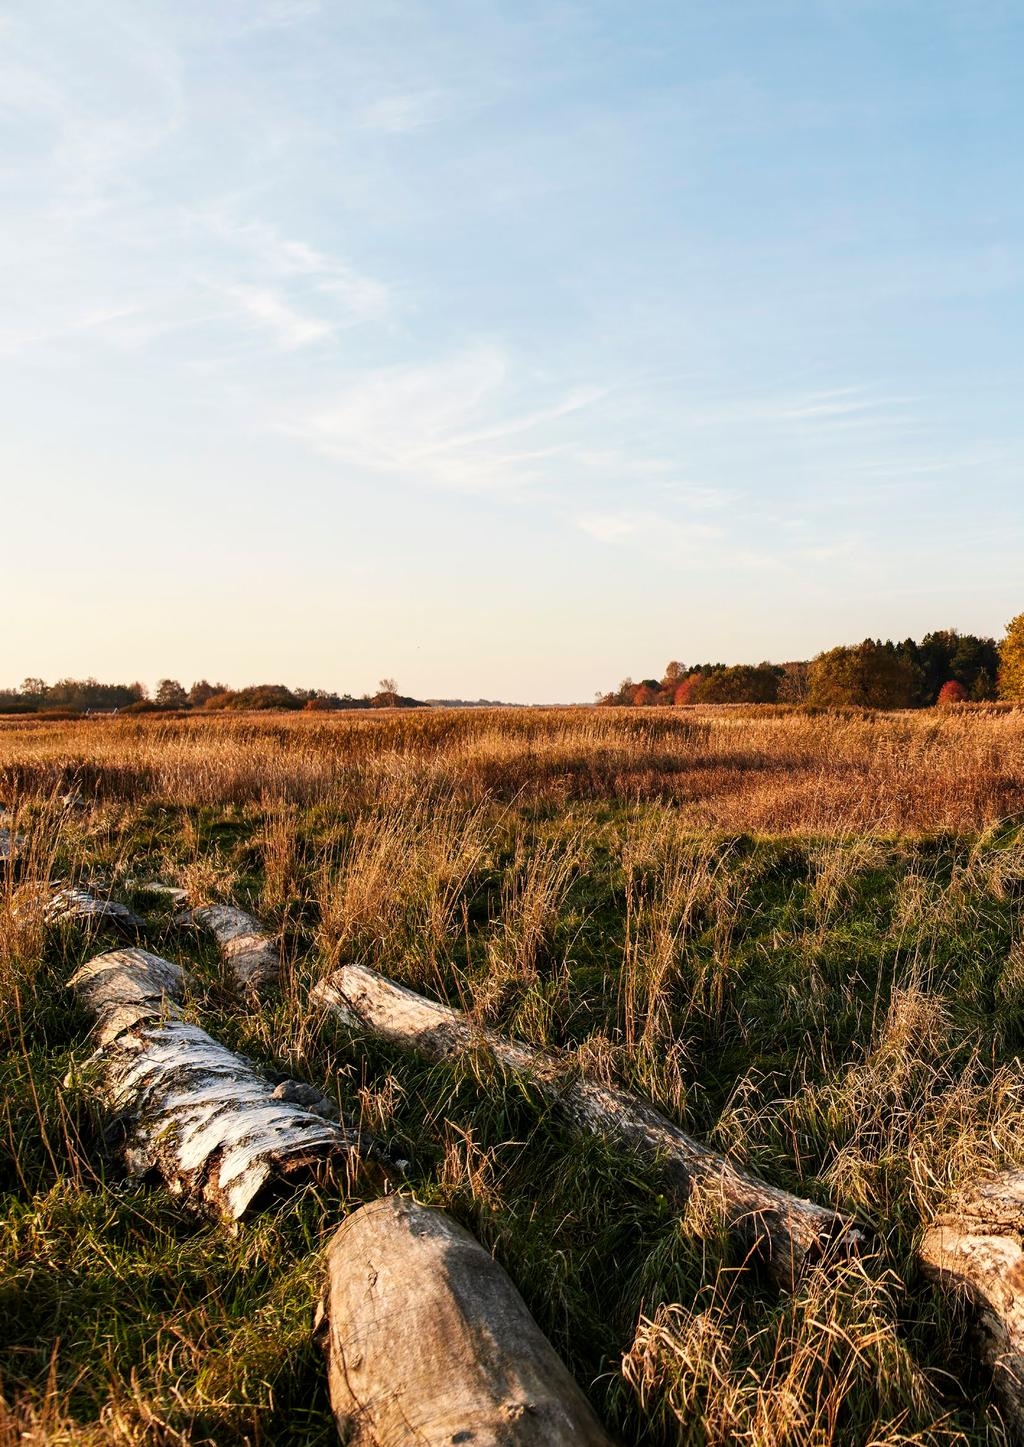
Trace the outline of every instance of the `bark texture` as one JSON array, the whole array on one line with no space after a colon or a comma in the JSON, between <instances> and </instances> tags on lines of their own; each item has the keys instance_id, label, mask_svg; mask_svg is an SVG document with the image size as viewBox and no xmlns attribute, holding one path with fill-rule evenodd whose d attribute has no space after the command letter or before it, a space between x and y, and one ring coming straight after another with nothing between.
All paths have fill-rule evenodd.
<instances>
[{"instance_id":1,"label":"bark texture","mask_svg":"<svg viewBox=\"0 0 1024 1447\"><path fill-rule=\"evenodd\" d=\"M327 1283L317 1325L326 1354L331 1404L342 1440L351 1447L446 1447L454 1442L489 1447L610 1447L610 1441L582 1392L537 1325L508 1275L472 1236L443 1212L389 1195L362 1208L346 1220L332 1239L327 1261Z\"/></svg>"},{"instance_id":2,"label":"bark texture","mask_svg":"<svg viewBox=\"0 0 1024 1447\"><path fill-rule=\"evenodd\" d=\"M172 1191L238 1220L271 1184L297 1174L308 1175L328 1162L356 1171L366 1159L383 1164L384 1152L355 1129L323 1117L272 1084L259 1070L180 1017L186 977L179 966L137 948L108 952L80 969L69 983L81 1001L96 1016L102 1086L129 1172L138 1176L158 1170Z\"/></svg>"},{"instance_id":3,"label":"bark texture","mask_svg":"<svg viewBox=\"0 0 1024 1447\"><path fill-rule=\"evenodd\" d=\"M0 827L0 868L14 864L27 847L27 842L24 837L5 827Z\"/></svg>"},{"instance_id":4,"label":"bark texture","mask_svg":"<svg viewBox=\"0 0 1024 1447\"><path fill-rule=\"evenodd\" d=\"M137 938L146 932L145 921L122 903L97 896L86 888L69 886L57 889L49 898L44 909L45 918L51 923L71 922L98 929L108 929L127 938Z\"/></svg>"},{"instance_id":5,"label":"bark texture","mask_svg":"<svg viewBox=\"0 0 1024 1447\"><path fill-rule=\"evenodd\" d=\"M238 985L245 990L258 993L279 983L281 965L279 942L268 934L259 920L242 910L230 905L213 904L185 911L178 917L181 924L193 924L209 932L216 940L222 957Z\"/></svg>"},{"instance_id":6,"label":"bark texture","mask_svg":"<svg viewBox=\"0 0 1024 1447\"><path fill-rule=\"evenodd\" d=\"M963 1197L949 1213L933 1223L925 1233L919 1257L926 1272L945 1287L966 1297L976 1311L981 1357L993 1374L993 1384L1001 1400L1005 1419L1015 1440L1024 1442L1024 1173L1010 1171L980 1185Z\"/></svg>"},{"instance_id":7,"label":"bark texture","mask_svg":"<svg viewBox=\"0 0 1024 1447\"><path fill-rule=\"evenodd\" d=\"M313 998L350 1024L433 1059L452 1057L472 1048L482 1048L507 1069L531 1081L558 1114L574 1130L616 1140L643 1157L658 1162L677 1198L683 1202L697 1185L717 1195L730 1229L763 1259L768 1270L785 1288L791 1288L805 1268L828 1256L848 1254L866 1245L868 1235L860 1225L830 1209L766 1184L686 1134L648 1102L622 1089L607 1087L570 1075L559 1058L474 1024L465 1014L424 998L362 966L350 965L338 970L314 989Z\"/></svg>"}]
</instances>

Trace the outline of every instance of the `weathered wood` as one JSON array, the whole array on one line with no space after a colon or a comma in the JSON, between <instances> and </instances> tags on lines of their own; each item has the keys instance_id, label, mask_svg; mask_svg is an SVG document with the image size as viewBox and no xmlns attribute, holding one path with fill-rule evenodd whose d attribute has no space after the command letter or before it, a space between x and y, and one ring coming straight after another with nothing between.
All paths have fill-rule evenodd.
<instances>
[{"instance_id":1,"label":"weathered wood","mask_svg":"<svg viewBox=\"0 0 1024 1447\"><path fill-rule=\"evenodd\" d=\"M260 921L245 911L230 905L212 904L181 912L177 918L180 924L197 926L209 932L217 942L221 956L240 987L257 993L279 982L281 968L280 943L266 932Z\"/></svg>"},{"instance_id":2,"label":"weathered wood","mask_svg":"<svg viewBox=\"0 0 1024 1447\"><path fill-rule=\"evenodd\" d=\"M326 1354L331 1403L341 1438L350 1447L446 1447L453 1442L492 1447L608 1447L611 1443L582 1392L537 1325L508 1275L471 1235L444 1213L389 1195L363 1207L347 1219L333 1237L327 1257L327 1282L316 1327Z\"/></svg>"},{"instance_id":3,"label":"weathered wood","mask_svg":"<svg viewBox=\"0 0 1024 1447\"><path fill-rule=\"evenodd\" d=\"M1016 1441L1024 1442L1024 1173L1010 1170L974 1188L925 1231L919 1257L925 1272L946 1288L967 1298L976 1312L981 1359L993 1372L993 1385L1002 1402L1005 1419Z\"/></svg>"},{"instance_id":4,"label":"weathered wood","mask_svg":"<svg viewBox=\"0 0 1024 1447\"><path fill-rule=\"evenodd\" d=\"M622 1089L607 1087L572 1075L557 1057L479 1026L464 1014L422 997L363 966L349 965L333 973L313 989L312 998L352 1025L437 1060L481 1047L505 1068L529 1080L573 1130L618 1141L641 1156L657 1162L679 1201L685 1201L696 1185L712 1193L720 1201L728 1227L763 1259L769 1272L785 1287L792 1287L805 1268L827 1257L850 1254L867 1244L867 1232L855 1222L828 1208L768 1185L685 1133L646 1101Z\"/></svg>"},{"instance_id":5,"label":"weathered wood","mask_svg":"<svg viewBox=\"0 0 1024 1447\"><path fill-rule=\"evenodd\" d=\"M99 897L84 887L62 886L52 893L44 906L44 916L49 923L74 923L99 930L107 928L127 938L137 938L146 932L146 922L126 906L118 901Z\"/></svg>"},{"instance_id":6,"label":"weathered wood","mask_svg":"<svg viewBox=\"0 0 1024 1447\"><path fill-rule=\"evenodd\" d=\"M147 881L130 881L130 887L138 891L158 896L168 900L175 905L182 906L187 902L188 892L184 888L173 886L157 880L149 880Z\"/></svg>"},{"instance_id":7,"label":"weathered wood","mask_svg":"<svg viewBox=\"0 0 1024 1447\"><path fill-rule=\"evenodd\" d=\"M140 949L123 949L96 958L73 975L69 985L97 1019L97 1057L105 1100L123 1137L121 1147L129 1172L139 1176L157 1170L171 1189L234 1219L240 1218L272 1183L342 1163L355 1173L367 1159L383 1166L387 1158L378 1146L355 1129L325 1118L276 1087L257 1068L181 1018L180 1007L187 978L179 966Z\"/></svg>"},{"instance_id":8,"label":"weathered wood","mask_svg":"<svg viewBox=\"0 0 1024 1447\"><path fill-rule=\"evenodd\" d=\"M21 835L6 827L0 827L0 869L14 866L24 854L27 848L27 840Z\"/></svg>"}]
</instances>

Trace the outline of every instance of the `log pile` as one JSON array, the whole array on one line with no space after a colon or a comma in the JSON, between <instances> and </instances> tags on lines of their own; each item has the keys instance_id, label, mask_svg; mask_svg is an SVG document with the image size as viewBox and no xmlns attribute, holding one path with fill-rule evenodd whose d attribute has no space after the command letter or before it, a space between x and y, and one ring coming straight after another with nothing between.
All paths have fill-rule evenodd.
<instances>
[{"instance_id":1,"label":"log pile","mask_svg":"<svg viewBox=\"0 0 1024 1447\"><path fill-rule=\"evenodd\" d=\"M344 1222L332 1239L327 1258L327 1282L316 1327L326 1355L331 1404L342 1440L350 1447L395 1447L408 1442L430 1447L459 1443L487 1447L612 1447L585 1397L534 1320L509 1277L476 1240L446 1214L391 1195L363 1207Z\"/></svg>"},{"instance_id":2,"label":"log pile","mask_svg":"<svg viewBox=\"0 0 1024 1447\"><path fill-rule=\"evenodd\" d=\"M435 1060L455 1058L467 1050L482 1049L502 1067L532 1084L571 1130L616 1141L660 1167L680 1204L697 1185L717 1197L730 1230L759 1257L783 1288L791 1288L806 1268L828 1257L850 1254L866 1245L867 1233L860 1225L828 1208L768 1185L685 1133L646 1101L622 1089L600 1085L568 1074L563 1063L552 1055L477 1025L465 1014L418 995L363 966L349 965L333 973L313 990L313 999L354 1027Z\"/></svg>"},{"instance_id":3,"label":"log pile","mask_svg":"<svg viewBox=\"0 0 1024 1447\"><path fill-rule=\"evenodd\" d=\"M341 1164L354 1174L367 1160L387 1171L387 1154L355 1128L327 1119L270 1082L255 1066L182 1018L181 1006L187 978L178 965L140 949L122 949L103 955L81 968L69 982L77 997L96 1018L97 1057L103 1097L121 1136L121 1150L131 1175L159 1172L171 1190L236 1221L244 1215L271 1184Z\"/></svg>"}]
</instances>

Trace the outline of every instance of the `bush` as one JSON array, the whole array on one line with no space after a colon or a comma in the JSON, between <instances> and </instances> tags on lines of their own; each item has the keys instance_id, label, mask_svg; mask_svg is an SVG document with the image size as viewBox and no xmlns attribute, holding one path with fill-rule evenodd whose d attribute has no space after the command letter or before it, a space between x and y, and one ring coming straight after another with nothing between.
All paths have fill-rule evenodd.
<instances>
[{"instance_id":1,"label":"bush","mask_svg":"<svg viewBox=\"0 0 1024 1447\"><path fill-rule=\"evenodd\" d=\"M949 680L940 689L937 700L937 706L947 706L961 704L967 700L967 691L961 683L956 680Z\"/></svg>"}]
</instances>

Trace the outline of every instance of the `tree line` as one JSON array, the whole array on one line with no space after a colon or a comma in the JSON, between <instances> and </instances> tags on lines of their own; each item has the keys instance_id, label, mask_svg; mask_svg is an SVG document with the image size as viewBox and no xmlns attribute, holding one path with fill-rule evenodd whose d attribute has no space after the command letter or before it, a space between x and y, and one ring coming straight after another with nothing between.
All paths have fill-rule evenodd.
<instances>
[{"instance_id":1,"label":"tree line","mask_svg":"<svg viewBox=\"0 0 1024 1447\"><path fill-rule=\"evenodd\" d=\"M18 688L0 689L0 713L37 713L69 715L102 712L135 713L201 710L205 711L298 710L316 711L423 706L419 701L400 694L395 679L382 679L377 692L356 697L318 689L291 689L281 684L261 684L235 690L202 678L186 689L178 679L161 678L152 694L143 682L106 684L93 679L64 679L52 684L30 676Z\"/></svg>"},{"instance_id":2,"label":"tree line","mask_svg":"<svg viewBox=\"0 0 1024 1447\"><path fill-rule=\"evenodd\" d=\"M1023 613L1010 622L1003 642L950 629L928 633L919 643L910 637L900 642L867 639L857 644L834 647L807 661L730 665L722 663L668 664L661 679L624 680L615 691L598 696L598 704L632 706L749 703L787 703L826 707L908 708L995 700L1024 701L1024 617Z\"/></svg>"}]
</instances>

